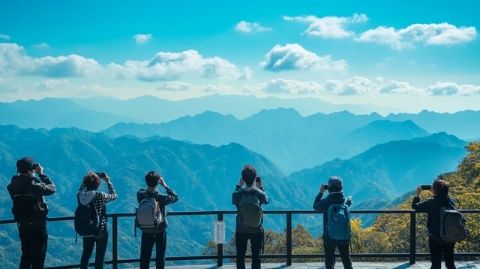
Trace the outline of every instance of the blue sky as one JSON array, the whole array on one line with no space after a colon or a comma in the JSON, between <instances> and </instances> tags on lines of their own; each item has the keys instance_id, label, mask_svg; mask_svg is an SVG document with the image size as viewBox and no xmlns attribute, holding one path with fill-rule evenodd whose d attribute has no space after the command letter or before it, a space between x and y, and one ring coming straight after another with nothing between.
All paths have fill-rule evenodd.
<instances>
[{"instance_id":1,"label":"blue sky","mask_svg":"<svg viewBox=\"0 0 480 269\"><path fill-rule=\"evenodd\" d=\"M253 94L259 96L278 96L287 98L314 97L336 103L370 103L398 110L415 111L426 108L441 111L480 109L480 44L479 37L480 21L476 12L480 9L480 2L475 1L300 1L58 1L1 1L0 6L0 101L9 101L32 98L109 96L127 98L144 95L152 95L172 99L186 98L215 93L224 94Z\"/></svg>"}]
</instances>

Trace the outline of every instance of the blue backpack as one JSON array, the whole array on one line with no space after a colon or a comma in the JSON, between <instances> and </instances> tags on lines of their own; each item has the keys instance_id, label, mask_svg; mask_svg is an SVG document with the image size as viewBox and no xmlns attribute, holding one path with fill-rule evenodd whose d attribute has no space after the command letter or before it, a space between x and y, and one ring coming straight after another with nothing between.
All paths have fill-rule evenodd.
<instances>
[{"instance_id":1,"label":"blue backpack","mask_svg":"<svg viewBox=\"0 0 480 269\"><path fill-rule=\"evenodd\" d=\"M351 232L349 207L344 203L342 204L333 204L328 207L327 214L327 228L326 226L327 231L326 233L329 238L338 241L346 241L350 240Z\"/></svg>"}]
</instances>

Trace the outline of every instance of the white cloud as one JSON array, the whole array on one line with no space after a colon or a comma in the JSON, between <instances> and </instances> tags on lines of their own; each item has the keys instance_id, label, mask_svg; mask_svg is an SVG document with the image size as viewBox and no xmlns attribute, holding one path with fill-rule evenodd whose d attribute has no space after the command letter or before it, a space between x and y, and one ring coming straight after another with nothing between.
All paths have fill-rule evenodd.
<instances>
[{"instance_id":1,"label":"white cloud","mask_svg":"<svg viewBox=\"0 0 480 269\"><path fill-rule=\"evenodd\" d=\"M49 79L38 82L36 85L36 88L42 91L44 91L65 90L72 87L69 80L65 79Z\"/></svg>"},{"instance_id":2,"label":"white cloud","mask_svg":"<svg viewBox=\"0 0 480 269\"><path fill-rule=\"evenodd\" d=\"M205 58L195 50L189 50L181 52L158 52L153 58L148 61L139 61L129 60L121 65L113 63L108 65L108 69L119 77L126 78L135 78L144 81L152 81L173 80L177 79L181 76L187 75L200 76L206 78L237 79L244 79L249 75L239 69L237 66L225 59L218 57Z\"/></svg>"},{"instance_id":3,"label":"white cloud","mask_svg":"<svg viewBox=\"0 0 480 269\"><path fill-rule=\"evenodd\" d=\"M149 41L153 38L153 35L151 34L135 34L133 37L134 41L135 39L136 44L143 44Z\"/></svg>"},{"instance_id":4,"label":"white cloud","mask_svg":"<svg viewBox=\"0 0 480 269\"><path fill-rule=\"evenodd\" d=\"M385 84L380 86L380 93L393 94L418 94L422 92L423 91L419 88L412 86L409 82L405 82L401 81L391 80Z\"/></svg>"},{"instance_id":5,"label":"white cloud","mask_svg":"<svg viewBox=\"0 0 480 269\"><path fill-rule=\"evenodd\" d=\"M306 23L310 25L305 32L307 35L319 37L324 38L332 38L337 39L350 37L354 35L354 32L347 30L347 26L350 24L357 24L366 22L369 18L364 14L355 14L350 17L344 17L330 16L319 18L315 16L298 16L294 17L284 16L284 20L293 22L297 22Z\"/></svg>"},{"instance_id":6,"label":"white cloud","mask_svg":"<svg viewBox=\"0 0 480 269\"><path fill-rule=\"evenodd\" d=\"M318 93L318 92L322 90L322 84L315 82L302 81L292 80L278 78L270 81L266 83L263 83L258 86L258 89L268 94L279 95L314 95Z\"/></svg>"},{"instance_id":7,"label":"white cloud","mask_svg":"<svg viewBox=\"0 0 480 269\"><path fill-rule=\"evenodd\" d=\"M382 26L368 30L359 35L355 40L359 42L365 42L389 45L392 49L401 50L407 48L412 48L421 45L451 45L468 42L476 38L477 32L475 27L459 27L446 23L437 24L433 23L431 24L413 24L405 28L399 29L398 30L392 27L386 27Z\"/></svg>"},{"instance_id":8,"label":"white cloud","mask_svg":"<svg viewBox=\"0 0 480 269\"><path fill-rule=\"evenodd\" d=\"M335 71L342 71L348 68L345 60L332 60L330 55L320 56L312 52L305 49L298 44L288 44L286 45L275 45L265 56L265 60L261 63L265 70L267 70L275 72L287 70L312 70Z\"/></svg>"},{"instance_id":9,"label":"white cloud","mask_svg":"<svg viewBox=\"0 0 480 269\"><path fill-rule=\"evenodd\" d=\"M324 90L328 93L336 95L362 95L370 93L376 92L378 88L378 84L365 77L359 77L357 76L352 78L341 81L342 80L330 80L324 83Z\"/></svg>"},{"instance_id":10,"label":"white cloud","mask_svg":"<svg viewBox=\"0 0 480 269\"><path fill-rule=\"evenodd\" d=\"M0 43L0 73L20 74L33 75L38 75L50 77L81 77L97 73L102 67L95 60L74 54L54 57L50 56L36 58L26 55L24 48L14 43Z\"/></svg>"},{"instance_id":11,"label":"white cloud","mask_svg":"<svg viewBox=\"0 0 480 269\"><path fill-rule=\"evenodd\" d=\"M169 91L176 92L189 91L195 88L195 85L188 83L180 81L169 81L167 82L162 82L156 89L159 91Z\"/></svg>"},{"instance_id":12,"label":"white cloud","mask_svg":"<svg viewBox=\"0 0 480 269\"><path fill-rule=\"evenodd\" d=\"M33 46L34 48L39 49L47 49L51 47L46 43L44 42L37 44Z\"/></svg>"},{"instance_id":13,"label":"white cloud","mask_svg":"<svg viewBox=\"0 0 480 269\"><path fill-rule=\"evenodd\" d=\"M447 96L458 95L465 96L480 95L480 85L462 84L458 84L454 82L438 82L434 84L429 86L427 90L431 95L436 96Z\"/></svg>"},{"instance_id":14,"label":"white cloud","mask_svg":"<svg viewBox=\"0 0 480 269\"><path fill-rule=\"evenodd\" d=\"M236 24L235 29L237 32L249 34L250 33L257 33L271 31L272 29L273 28L263 26L256 22L251 22L243 21L243 20Z\"/></svg>"},{"instance_id":15,"label":"white cloud","mask_svg":"<svg viewBox=\"0 0 480 269\"><path fill-rule=\"evenodd\" d=\"M0 34L0 39L7 40L7 41L11 39L11 37L9 35L5 34Z\"/></svg>"}]
</instances>

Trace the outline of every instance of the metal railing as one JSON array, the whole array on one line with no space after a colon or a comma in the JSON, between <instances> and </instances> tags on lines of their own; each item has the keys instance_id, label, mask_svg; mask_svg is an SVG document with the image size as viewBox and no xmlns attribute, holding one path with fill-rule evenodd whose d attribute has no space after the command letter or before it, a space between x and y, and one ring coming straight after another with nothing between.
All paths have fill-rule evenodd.
<instances>
[{"instance_id":1,"label":"metal railing","mask_svg":"<svg viewBox=\"0 0 480 269\"><path fill-rule=\"evenodd\" d=\"M407 214L410 216L409 225L410 234L409 235L409 252L401 253L351 253L351 257L370 258L408 258L410 264L414 264L417 257L427 257L430 253L417 253L416 248L416 215L419 214L412 210L352 210L351 214ZM266 210L263 214L272 215L285 215L286 219L286 254L262 254L260 258L266 258L285 259L287 267L292 265L292 258L324 258L325 254L292 254L292 215L321 214L317 212L309 210ZM135 217L135 213L115 213L106 215L111 219L112 227L112 259L105 262L107 264L111 264L113 269L117 269L120 264L136 263L141 259L119 259L118 252L118 218L130 218ZM177 256L173 256L165 257L167 261L211 260L216 260L218 267L222 266L224 259L231 259L237 257L234 255L224 255L223 250L223 244L217 244L217 255ZM167 216L208 216L206 215L217 216L217 221L223 221L225 215L234 215L238 211L184 211L182 212L169 212ZM48 222L71 221L75 218L73 217L53 217L48 219ZM455 253L456 256L467 257L480 257L480 252L470 252L466 253ZM68 268L80 268L79 264L48 267L49 268L65 269ZM469 209L460 211L465 214L480 214L480 209ZM16 223L12 220L0 220L0 225Z\"/></svg>"}]
</instances>

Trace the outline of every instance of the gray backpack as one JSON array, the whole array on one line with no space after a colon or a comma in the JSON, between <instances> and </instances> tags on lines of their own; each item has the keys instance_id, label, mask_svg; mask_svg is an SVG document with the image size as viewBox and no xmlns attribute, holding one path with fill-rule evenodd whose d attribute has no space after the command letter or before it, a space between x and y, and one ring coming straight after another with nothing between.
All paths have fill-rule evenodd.
<instances>
[{"instance_id":1,"label":"gray backpack","mask_svg":"<svg viewBox=\"0 0 480 269\"><path fill-rule=\"evenodd\" d=\"M440 212L440 236L443 241L450 243L455 243L461 241L465 239L467 235L467 231L465 227L465 220L464 215L455 209L448 209L445 207L441 207Z\"/></svg>"},{"instance_id":2,"label":"gray backpack","mask_svg":"<svg viewBox=\"0 0 480 269\"><path fill-rule=\"evenodd\" d=\"M245 192L242 196L238 208L238 212L240 216L243 225L247 228L255 229L261 226L263 217L263 211L260 204L261 204L259 200L256 192Z\"/></svg>"},{"instance_id":3,"label":"gray backpack","mask_svg":"<svg viewBox=\"0 0 480 269\"><path fill-rule=\"evenodd\" d=\"M159 205L158 201L156 201L154 197L147 197L142 200L139 204L138 208L136 210L136 225L142 230L155 230L159 224L165 221L164 216Z\"/></svg>"}]
</instances>

